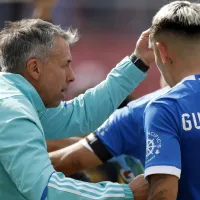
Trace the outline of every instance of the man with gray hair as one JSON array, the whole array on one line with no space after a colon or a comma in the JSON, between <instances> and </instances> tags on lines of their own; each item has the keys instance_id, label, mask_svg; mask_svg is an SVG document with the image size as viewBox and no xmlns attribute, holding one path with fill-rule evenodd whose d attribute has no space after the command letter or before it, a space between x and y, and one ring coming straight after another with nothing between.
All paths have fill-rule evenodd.
<instances>
[{"instance_id":1,"label":"man with gray hair","mask_svg":"<svg viewBox=\"0 0 200 200\"><path fill-rule=\"evenodd\" d=\"M53 167L47 153L45 139L53 139L78 135L82 135L93 131L114 111L125 98L145 77L148 69L147 65L151 65L154 60L153 51L148 48L149 31L144 32L139 39L134 52L132 56L124 58L110 73L105 80L96 87L90 90L69 102L60 102L65 99L68 86L75 78L71 67L72 57L70 51L70 45L78 40L77 33L69 30L65 31L59 27L47 22L37 19L28 19L13 23L8 23L4 30L0 32L1 63L2 69L0 76L0 174L0 195L1 199L27 199L31 200L40 199L75 199L133 199L133 194L135 200L142 200L146 197L148 189L148 185L141 181L143 177L139 177L128 185L115 184L106 182L98 184L89 184L67 178L61 173L56 172ZM136 184L139 191L135 192Z\"/></svg>"},{"instance_id":2,"label":"man with gray hair","mask_svg":"<svg viewBox=\"0 0 200 200\"><path fill-rule=\"evenodd\" d=\"M200 186L199 182L200 178L200 159L199 155L200 151L200 134L199 132L200 126L200 59L199 55L200 49L200 5L196 3L191 3L187 1L175 1L161 8L154 18L150 30L150 41L155 55L155 59L158 67L166 81L172 88L165 94L152 101L146 108L144 116L144 127L147 137L146 157L145 176L149 182L150 190L147 200L199 200L200 196Z\"/></svg>"}]
</instances>

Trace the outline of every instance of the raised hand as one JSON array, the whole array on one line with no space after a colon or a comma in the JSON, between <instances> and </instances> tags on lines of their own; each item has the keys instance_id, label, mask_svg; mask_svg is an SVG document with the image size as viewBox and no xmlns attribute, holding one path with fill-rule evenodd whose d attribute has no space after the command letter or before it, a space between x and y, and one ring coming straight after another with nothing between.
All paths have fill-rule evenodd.
<instances>
[{"instance_id":1,"label":"raised hand","mask_svg":"<svg viewBox=\"0 0 200 200\"><path fill-rule=\"evenodd\" d=\"M139 38L136 44L136 46L135 50L132 55L134 55L141 59L147 66L151 66L155 61L154 53L152 49L150 48L149 47L149 41L150 29L149 29L145 31L144 31Z\"/></svg>"}]
</instances>

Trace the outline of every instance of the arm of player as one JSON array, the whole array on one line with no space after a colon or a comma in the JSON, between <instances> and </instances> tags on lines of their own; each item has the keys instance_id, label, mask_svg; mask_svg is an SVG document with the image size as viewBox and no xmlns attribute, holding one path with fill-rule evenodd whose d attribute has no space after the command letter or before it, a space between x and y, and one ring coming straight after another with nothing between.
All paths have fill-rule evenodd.
<instances>
[{"instance_id":1,"label":"arm of player","mask_svg":"<svg viewBox=\"0 0 200 200\"><path fill-rule=\"evenodd\" d=\"M102 126L95 131L95 134L91 134L87 136L84 144L79 143L63 149L66 139L62 140L57 140L52 141L52 145L57 145L60 150L53 152L49 154L53 164L55 168L59 171L61 171L67 175L83 169L94 167L101 164L105 162L114 156L118 156L124 154L131 155L136 157L140 160L140 145L145 144L145 139L140 139L140 130L142 125L142 114L140 111L136 111L136 104L132 103L125 107L114 112L102 125ZM136 116L137 113L137 119L132 117L133 112ZM52 148L51 144L47 143L48 148ZM83 151L85 156L82 156ZM141 115L141 117L138 116ZM55 144L53 142L55 141Z\"/></svg>"},{"instance_id":2,"label":"arm of player","mask_svg":"<svg viewBox=\"0 0 200 200\"><path fill-rule=\"evenodd\" d=\"M148 178L149 185L150 189L149 193L148 200L164 200L162 199L169 200L176 200L177 195L178 191L178 177L170 175L164 174L157 174L153 175L150 175Z\"/></svg>"},{"instance_id":3,"label":"arm of player","mask_svg":"<svg viewBox=\"0 0 200 200\"><path fill-rule=\"evenodd\" d=\"M129 57L126 57L110 72L105 81L104 81L94 88L86 91L85 95L81 95L69 102L65 102L60 105L60 107L54 109L50 109L46 112L41 120L43 125L44 130L47 139L53 139L67 137L71 137L77 135L81 135L95 131L109 116L120 104L133 90L133 89L139 85L142 80L146 77L146 73L144 73L135 66L131 61ZM148 36L149 32L145 32L141 37L138 42L137 47L141 49L138 54L141 58L145 56L145 61L150 59L149 65L152 61L153 54L152 50L147 51L148 47ZM138 50L134 53L137 54ZM57 131L55 132L55 126ZM142 44L140 47L140 43Z\"/></svg>"},{"instance_id":4,"label":"arm of player","mask_svg":"<svg viewBox=\"0 0 200 200\"><path fill-rule=\"evenodd\" d=\"M19 97L16 102L12 99L8 99L1 104L1 114L5 117L1 117L0 122L1 131L0 138L0 162L3 167L1 167L1 179L4 178L9 188L7 192L11 195L17 195L18 198L22 197L31 200L39 199L43 200L68 199L78 200L82 199L86 200L97 199L107 200L112 199L133 199L133 195L130 186L107 182L93 184L74 180L66 177L61 173L56 172L52 166L45 147L44 133L36 113L28 101L25 101ZM8 104L12 106L7 107Z\"/></svg>"},{"instance_id":5,"label":"arm of player","mask_svg":"<svg viewBox=\"0 0 200 200\"><path fill-rule=\"evenodd\" d=\"M47 147L47 151L49 152L56 151L60 149L64 148L73 144L81 140L83 138L81 137L73 137L69 138L65 138L56 140L46 140Z\"/></svg>"},{"instance_id":6,"label":"arm of player","mask_svg":"<svg viewBox=\"0 0 200 200\"><path fill-rule=\"evenodd\" d=\"M130 106L128 103L128 105L122 108L117 110L98 128L95 132L98 138L104 145L112 154L114 156L119 156L123 154L133 156L139 159L140 159L140 146L142 142L140 139L141 136L140 131L142 124L138 122L138 118L141 118L142 113L140 112L136 112L135 114L135 108L131 105L133 105L132 102ZM136 117L132 117L133 113L137 116Z\"/></svg>"},{"instance_id":7,"label":"arm of player","mask_svg":"<svg viewBox=\"0 0 200 200\"><path fill-rule=\"evenodd\" d=\"M132 190L134 194L134 200L147 200L149 191L149 185L146 179L144 179L144 174L142 174L138 176L132 180L129 184L129 186Z\"/></svg>"},{"instance_id":8,"label":"arm of player","mask_svg":"<svg viewBox=\"0 0 200 200\"><path fill-rule=\"evenodd\" d=\"M113 156L102 142L97 135L96 135L92 133L91 134L87 136L87 137L72 145L62 149L49 153L49 156L55 169L62 172L66 175L69 175L87 168L92 168L102 164L113 157Z\"/></svg>"},{"instance_id":9,"label":"arm of player","mask_svg":"<svg viewBox=\"0 0 200 200\"><path fill-rule=\"evenodd\" d=\"M148 200L160 200L164 199L169 200L176 200L178 191L178 181L180 177L181 171L181 155L180 142L179 129L178 124L180 124L179 119L176 115L176 105L173 100L165 98L161 98L161 100L158 99L154 102L147 106L145 113L144 123L145 131L147 137L146 156L145 176L149 182L150 188L149 196Z\"/></svg>"},{"instance_id":10,"label":"arm of player","mask_svg":"<svg viewBox=\"0 0 200 200\"><path fill-rule=\"evenodd\" d=\"M77 143L59 150L49 153L49 156L54 167L57 171L60 171L66 175L70 175L76 172L80 171L84 169L91 168L95 167L101 164L102 164L102 162L93 151L90 150L84 146L79 142L77 142Z\"/></svg>"}]
</instances>

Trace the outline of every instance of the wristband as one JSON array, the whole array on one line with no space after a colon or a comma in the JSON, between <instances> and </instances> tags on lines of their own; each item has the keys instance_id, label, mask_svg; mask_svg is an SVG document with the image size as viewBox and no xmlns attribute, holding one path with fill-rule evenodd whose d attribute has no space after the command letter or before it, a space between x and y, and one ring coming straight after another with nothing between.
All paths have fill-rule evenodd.
<instances>
[{"instance_id":1,"label":"wristband","mask_svg":"<svg viewBox=\"0 0 200 200\"><path fill-rule=\"evenodd\" d=\"M136 67L145 73L148 71L149 67L150 66L148 66L140 59L134 55L133 55L129 57L131 58L130 59Z\"/></svg>"}]
</instances>

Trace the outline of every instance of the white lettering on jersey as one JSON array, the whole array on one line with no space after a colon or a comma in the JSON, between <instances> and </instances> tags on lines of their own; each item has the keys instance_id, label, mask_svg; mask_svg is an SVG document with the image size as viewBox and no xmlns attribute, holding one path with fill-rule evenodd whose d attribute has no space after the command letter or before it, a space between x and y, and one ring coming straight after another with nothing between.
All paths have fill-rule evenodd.
<instances>
[{"instance_id":1,"label":"white lettering on jersey","mask_svg":"<svg viewBox=\"0 0 200 200\"><path fill-rule=\"evenodd\" d=\"M193 127L193 124L196 129L200 129L200 112L197 113L196 114L194 113L190 113L192 114L186 113L182 114L182 125L184 130L186 131L190 131Z\"/></svg>"},{"instance_id":2,"label":"white lettering on jersey","mask_svg":"<svg viewBox=\"0 0 200 200\"><path fill-rule=\"evenodd\" d=\"M188 119L190 119L190 115L188 113L184 113L182 116L182 121L183 129L186 131L190 131L192 129L192 125L191 120Z\"/></svg>"},{"instance_id":3,"label":"white lettering on jersey","mask_svg":"<svg viewBox=\"0 0 200 200\"><path fill-rule=\"evenodd\" d=\"M196 129L200 129L200 117L200 113L197 113L198 119L198 123L199 125L197 125L197 120L194 113L192 113L193 118L195 127Z\"/></svg>"}]
</instances>

